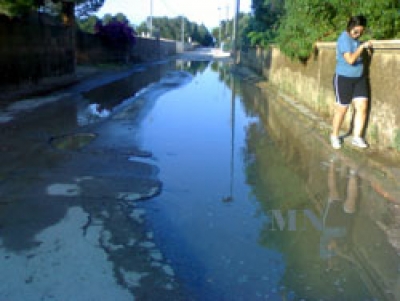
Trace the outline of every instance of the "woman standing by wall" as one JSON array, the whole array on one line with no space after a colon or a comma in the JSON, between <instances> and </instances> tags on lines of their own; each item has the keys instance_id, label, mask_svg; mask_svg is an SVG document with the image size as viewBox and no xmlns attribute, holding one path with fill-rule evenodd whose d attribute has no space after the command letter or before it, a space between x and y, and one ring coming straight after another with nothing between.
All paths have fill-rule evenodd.
<instances>
[{"instance_id":1,"label":"woman standing by wall","mask_svg":"<svg viewBox=\"0 0 400 301\"><path fill-rule=\"evenodd\" d=\"M361 43L358 39L361 37L367 24L367 19L363 16L354 16L348 21L347 30L343 32L337 40L336 57L336 68L333 82L336 98L335 111L333 119L333 128L330 138L331 144L334 149L340 149L342 145L342 139L338 134L347 111L350 104L354 102L355 110L354 123L352 144L357 147L362 148L367 148L368 146L362 136L365 127L368 107L368 89L367 80L364 74L364 67L362 59L363 50L372 48L372 42Z\"/></svg>"}]
</instances>

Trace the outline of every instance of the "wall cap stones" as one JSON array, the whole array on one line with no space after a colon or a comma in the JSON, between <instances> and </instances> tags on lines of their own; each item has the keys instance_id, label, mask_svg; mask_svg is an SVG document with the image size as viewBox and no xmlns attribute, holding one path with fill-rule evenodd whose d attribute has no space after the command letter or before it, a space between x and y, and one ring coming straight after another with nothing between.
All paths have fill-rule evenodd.
<instances>
[{"instance_id":1,"label":"wall cap stones","mask_svg":"<svg viewBox=\"0 0 400 301\"><path fill-rule=\"evenodd\" d=\"M373 40L373 48L376 50L400 50L400 40ZM314 44L317 46L316 47L320 49L327 48L329 49L336 48L336 42L318 42Z\"/></svg>"}]
</instances>

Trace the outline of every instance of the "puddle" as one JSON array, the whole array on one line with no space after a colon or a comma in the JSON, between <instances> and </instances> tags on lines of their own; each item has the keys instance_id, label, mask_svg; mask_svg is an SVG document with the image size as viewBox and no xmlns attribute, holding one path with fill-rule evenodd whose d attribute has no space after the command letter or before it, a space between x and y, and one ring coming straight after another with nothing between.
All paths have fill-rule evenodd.
<instances>
[{"instance_id":1,"label":"puddle","mask_svg":"<svg viewBox=\"0 0 400 301\"><path fill-rule=\"evenodd\" d=\"M47 194L53 196L75 197L80 195L81 191L80 187L76 184L72 184L54 183L56 184L52 184L47 187Z\"/></svg>"},{"instance_id":2,"label":"puddle","mask_svg":"<svg viewBox=\"0 0 400 301\"><path fill-rule=\"evenodd\" d=\"M156 65L140 70L136 70L131 75L95 88L82 94L92 104L96 104L100 105L102 109L111 111L127 99L137 95L142 89L153 83L157 82L174 67L170 64L164 64L160 65Z\"/></svg>"},{"instance_id":3,"label":"puddle","mask_svg":"<svg viewBox=\"0 0 400 301\"><path fill-rule=\"evenodd\" d=\"M90 133L79 133L75 134L72 134L55 137L50 139L50 144L57 149L64 150L68 150L73 151L80 150L92 142L97 136L96 134Z\"/></svg>"}]
</instances>

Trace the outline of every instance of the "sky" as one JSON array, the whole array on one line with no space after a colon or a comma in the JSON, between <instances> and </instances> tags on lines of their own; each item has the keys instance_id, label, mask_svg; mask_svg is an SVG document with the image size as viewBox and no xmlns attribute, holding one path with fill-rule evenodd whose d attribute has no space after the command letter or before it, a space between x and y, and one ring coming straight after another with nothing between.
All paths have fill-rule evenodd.
<instances>
[{"instance_id":1,"label":"sky","mask_svg":"<svg viewBox=\"0 0 400 301\"><path fill-rule=\"evenodd\" d=\"M236 0L106 0L103 6L96 15L100 17L107 13L114 15L118 13L123 13L129 20L133 24L138 25L145 20L150 15L152 3L154 17L160 17L165 16L170 17L174 17L183 15L191 21L199 24L203 24L210 29L218 26L220 20L227 19L227 15L231 19L235 11L236 4ZM240 12L250 12L251 6L251 0L240 0Z\"/></svg>"}]
</instances>

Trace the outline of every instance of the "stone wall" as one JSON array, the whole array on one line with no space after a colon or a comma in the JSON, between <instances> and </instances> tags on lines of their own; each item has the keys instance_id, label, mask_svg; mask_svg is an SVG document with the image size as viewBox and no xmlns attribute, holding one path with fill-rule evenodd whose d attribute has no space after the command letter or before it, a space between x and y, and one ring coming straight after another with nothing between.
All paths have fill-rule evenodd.
<instances>
[{"instance_id":1,"label":"stone wall","mask_svg":"<svg viewBox=\"0 0 400 301\"><path fill-rule=\"evenodd\" d=\"M332 118L335 99L332 82L335 66L335 43L316 43L315 54L305 63L292 61L281 53L278 48L273 47L269 50L253 49L240 52L240 63L251 68L268 79L270 83L292 96L306 105L321 116L328 120ZM399 82L400 70L400 40L375 41L373 55L370 60L366 59L371 91L371 96L369 121L366 133L367 140L376 148L385 149L392 148L400 151L400 107L398 103L400 99L400 86ZM349 114L345 125L349 125L351 114Z\"/></svg>"},{"instance_id":2,"label":"stone wall","mask_svg":"<svg viewBox=\"0 0 400 301\"><path fill-rule=\"evenodd\" d=\"M75 71L75 65L74 34L71 27L65 26L55 19L49 16L41 14L34 14L21 18L10 19L0 14L0 88L14 86L18 86L24 84L35 84L45 78L59 77L65 75L72 75Z\"/></svg>"},{"instance_id":3,"label":"stone wall","mask_svg":"<svg viewBox=\"0 0 400 301\"><path fill-rule=\"evenodd\" d=\"M176 55L177 53L177 41L161 39L144 38L138 37L135 45L132 49L131 54L136 57L141 61L150 61L165 58L169 56Z\"/></svg>"},{"instance_id":4,"label":"stone wall","mask_svg":"<svg viewBox=\"0 0 400 301\"><path fill-rule=\"evenodd\" d=\"M166 40L147 39L138 37L136 45L132 49L121 51L113 51L105 47L100 39L94 35L75 31L74 26L64 26L59 18L39 13L33 13L26 16L12 19L0 14L0 101L16 99L23 95L39 93L72 83L76 80L75 70L76 64L125 63L143 62L161 59L177 54L179 42Z\"/></svg>"},{"instance_id":5,"label":"stone wall","mask_svg":"<svg viewBox=\"0 0 400 301\"><path fill-rule=\"evenodd\" d=\"M77 63L80 64L116 63L133 63L151 61L165 58L177 54L177 46L178 42L170 40L137 37L135 45L132 46L130 50L121 52L113 51L103 45L102 41L96 35L79 32L77 35Z\"/></svg>"}]
</instances>

